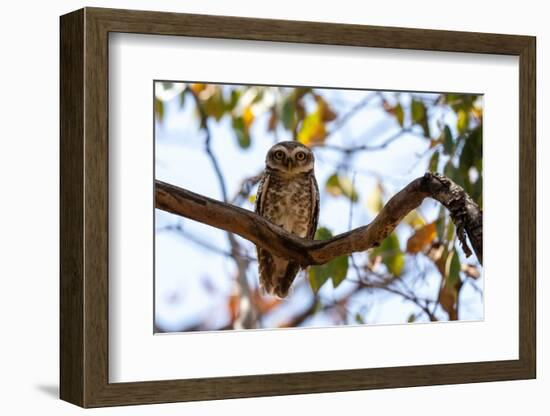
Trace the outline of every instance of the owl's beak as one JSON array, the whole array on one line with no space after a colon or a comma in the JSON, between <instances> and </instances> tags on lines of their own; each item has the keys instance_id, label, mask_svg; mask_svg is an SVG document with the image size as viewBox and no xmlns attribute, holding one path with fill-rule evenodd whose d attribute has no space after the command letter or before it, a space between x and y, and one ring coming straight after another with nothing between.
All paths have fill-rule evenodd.
<instances>
[{"instance_id":1,"label":"owl's beak","mask_svg":"<svg viewBox=\"0 0 550 416\"><path fill-rule=\"evenodd\" d=\"M292 162L289 158L287 166L288 168L288 172L291 172L292 168Z\"/></svg>"}]
</instances>

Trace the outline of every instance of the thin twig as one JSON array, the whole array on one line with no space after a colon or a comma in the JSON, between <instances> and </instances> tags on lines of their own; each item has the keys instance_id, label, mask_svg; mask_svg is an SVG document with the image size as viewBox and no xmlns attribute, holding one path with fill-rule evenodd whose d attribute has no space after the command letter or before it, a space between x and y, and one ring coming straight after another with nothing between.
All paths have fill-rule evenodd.
<instances>
[{"instance_id":1,"label":"thin twig","mask_svg":"<svg viewBox=\"0 0 550 416\"><path fill-rule=\"evenodd\" d=\"M358 112L369 104L378 94L371 94L366 96L361 100L354 105L349 111L340 118L334 121L334 127L330 130L329 135L333 134L340 129Z\"/></svg>"},{"instance_id":2,"label":"thin twig","mask_svg":"<svg viewBox=\"0 0 550 416\"><path fill-rule=\"evenodd\" d=\"M197 94L192 88L186 87L185 91L189 93L193 97L200 116L200 123L205 133L205 150L210 160L216 174L222 195L223 202L228 202L228 198L226 185L224 179L221 169L217 160L211 148L211 134L210 130L208 126L208 117L203 107Z\"/></svg>"},{"instance_id":3,"label":"thin twig","mask_svg":"<svg viewBox=\"0 0 550 416\"><path fill-rule=\"evenodd\" d=\"M418 306L428 317L431 322L438 321L437 317L429 309L428 305L432 303L438 303L432 300L419 298L415 295L410 293L405 293L397 289L392 287L388 284L381 284L372 282L368 282L360 280L359 284L363 285L368 288L375 289L379 289L398 295L411 302ZM392 282L396 280L393 278Z\"/></svg>"},{"instance_id":4,"label":"thin twig","mask_svg":"<svg viewBox=\"0 0 550 416\"><path fill-rule=\"evenodd\" d=\"M181 224L176 224L174 225L168 225L161 227L156 228L156 232L173 232L199 246L219 255L221 255L229 258L233 258L234 254L221 248L214 245L190 233L185 231ZM243 258L251 262L255 262L256 258L249 256L245 254L239 253L238 256Z\"/></svg>"},{"instance_id":5,"label":"thin twig","mask_svg":"<svg viewBox=\"0 0 550 416\"><path fill-rule=\"evenodd\" d=\"M252 327L256 321L256 314L252 303L251 294L247 278L247 273L249 262L240 255L241 248L232 232L227 232L227 237L231 247L231 253L236 263L237 269L237 278L242 294L247 300L241 299L241 311L239 315L239 322L236 322L237 327L242 326L246 328ZM223 201L228 203L228 196L226 183L217 159L211 147L211 142L212 136L208 124L208 117L196 92L191 88L187 87L186 90L193 97L197 107L201 121L200 125L205 132L205 150L210 160L215 172L222 195Z\"/></svg>"},{"instance_id":6,"label":"thin twig","mask_svg":"<svg viewBox=\"0 0 550 416\"><path fill-rule=\"evenodd\" d=\"M326 149L330 150L337 151L347 154L352 154L356 152L365 151L376 151L384 149L392 143L398 139L404 134L412 132L412 128L403 128L397 132L389 137L379 144L373 145L366 144L362 145L348 147L324 143L321 143L313 145L314 148Z\"/></svg>"}]
</instances>

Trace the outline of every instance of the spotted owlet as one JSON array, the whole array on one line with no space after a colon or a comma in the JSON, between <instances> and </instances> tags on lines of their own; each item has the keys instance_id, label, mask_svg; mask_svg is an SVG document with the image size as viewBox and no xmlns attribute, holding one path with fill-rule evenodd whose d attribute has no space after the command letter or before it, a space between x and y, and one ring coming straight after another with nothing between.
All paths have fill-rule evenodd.
<instances>
[{"instance_id":1,"label":"spotted owlet","mask_svg":"<svg viewBox=\"0 0 550 416\"><path fill-rule=\"evenodd\" d=\"M284 141L276 144L268 152L266 158L266 166L259 185L256 201L256 212L287 231L304 238L313 239L317 226L319 211L319 196L318 187L314 174L314 155L310 149L296 141ZM258 257L260 286L264 292L283 298L287 296L290 287L300 269L299 265L287 259L275 256L264 249L257 247Z\"/></svg>"}]
</instances>

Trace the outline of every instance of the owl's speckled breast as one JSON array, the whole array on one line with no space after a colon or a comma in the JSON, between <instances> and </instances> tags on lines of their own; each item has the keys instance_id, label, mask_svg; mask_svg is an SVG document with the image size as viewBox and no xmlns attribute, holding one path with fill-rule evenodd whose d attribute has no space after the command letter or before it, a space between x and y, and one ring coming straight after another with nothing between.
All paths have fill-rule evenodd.
<instances>
[{"instance_id":1,"label":"owl's speckled breast","mask_svg":"<svg viewBox=\"0 0 550 416\"><path fill-rule=\"evenodd\" d=\"M269 184L265 197L265 201L264 216L287 231L302 237L307 236L308 225L311 219L312 211L312 193L311 174L306 174L288 177L275 173L270 175Z\"/></svg>"}]
</instances>

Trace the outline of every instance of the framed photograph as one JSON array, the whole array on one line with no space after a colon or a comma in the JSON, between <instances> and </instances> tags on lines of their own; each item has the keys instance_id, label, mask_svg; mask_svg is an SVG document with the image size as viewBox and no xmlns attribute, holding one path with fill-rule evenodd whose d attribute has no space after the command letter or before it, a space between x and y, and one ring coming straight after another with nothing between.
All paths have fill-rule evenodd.
<instances>
[{"instance_id":1,"label":"framed photograph","mask_svg":"<svg viewBox=\"0 0 550 416\"><path fill-rule=\"evenodd\" d=\"M535 288L535 159L535 37L91 8L61 16L61 211L60 398L83 407L92 407L523 379L536 377Z\"/></svg>"}]
</instances>

